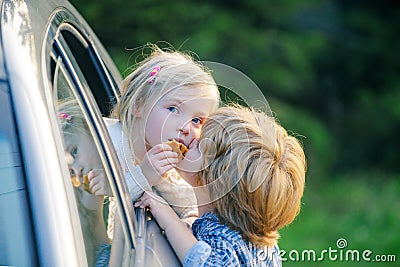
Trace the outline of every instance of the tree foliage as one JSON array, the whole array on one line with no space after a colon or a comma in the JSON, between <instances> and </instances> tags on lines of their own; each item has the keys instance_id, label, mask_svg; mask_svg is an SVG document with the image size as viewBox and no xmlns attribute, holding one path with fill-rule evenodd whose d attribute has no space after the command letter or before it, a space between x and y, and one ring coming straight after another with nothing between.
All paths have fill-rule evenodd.
<instances>
[{"instance_id":1,"label":"tree foliage","mask_svg":"<svg viewBox=\"0 0 400 267\"><path fill-rule=\"evenodd\" d=\"M138 0L134 1L114 0L70 0L94 29L114 59L122 73L135 62L135 51L148 42L158 43L162 46L171 45L180 50L194 51L200 59L225 63L245 73L259 86L283 125L299 134L305 146L310 170L315 174L327 176L333 173L367 169L382 170L389 172L400 172L399 139L397 135L400 129L400 40L398 36L400 23L399 4L395 1L349 1L337 0L325 1L317 0L303 1L287 0L271 2L259 1L184 1Z\"/></svg>"}]
</instances>

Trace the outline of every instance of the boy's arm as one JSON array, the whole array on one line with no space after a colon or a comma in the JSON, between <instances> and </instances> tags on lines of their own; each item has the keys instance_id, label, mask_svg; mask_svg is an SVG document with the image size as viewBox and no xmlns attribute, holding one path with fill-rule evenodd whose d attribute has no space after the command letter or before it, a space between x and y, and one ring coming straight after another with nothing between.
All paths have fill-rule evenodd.
<instances>
[{"instance_id":1,"label":"boy's arm","mask_svg":"<svg viewBox=\"0 0 400 267\"><path fill-rule=\"evenodd\" d=\"M193 235L191 231L187 226L177 215L172 209L165 201L165 200L151 192L145 192L143 196L135 203L135 207L149 208L154 217L157 221L159 225L165 232L167 236L168 240L173 248L179 259L183 264L186 254L198 241Z\"/></svg>"},{"instance_id":2,"label":"boy's arm","mask_svg":"<svg viewBox=\"0 0 400 267\"><path fill-rule=\"evenodd\" d=\"M135 207L149 208L159 225L165 232L169 242L177 255L183 266L203 266L207 267L216 266L238 266L240 262L232 244L226 239L217 234L211 228L203 233L203 240L213 240L210 245L203 241L198 241L191 231L186 225L176 214L168 204L160 197L151 192L145 192L143 196L135 203Z\"/></svg>"},{"instance_id":3,"label":"boy's arm","mask_svg":"<svg viewBox=\"0 0 400 267\"><path fill-rule=\"evenodd\" d=\"M175 212L172 211L175 218L171 218L169 222L166 226L165 231L167 238L182 264L183 263L188 252L198 241L193 235L191 231L184 222L177 217Z\"/></svg>"}]
</instances>

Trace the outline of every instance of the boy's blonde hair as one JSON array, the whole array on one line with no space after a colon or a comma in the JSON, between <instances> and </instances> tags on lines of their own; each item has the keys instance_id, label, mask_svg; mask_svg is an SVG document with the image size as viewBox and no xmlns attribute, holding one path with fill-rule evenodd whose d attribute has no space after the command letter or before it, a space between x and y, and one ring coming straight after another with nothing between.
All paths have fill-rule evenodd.
<instances>
[{"instance_id":1,"label":"boy's blonde hair","mask_svg":"<svg viewBox=\"0 0 400 267\"><path fill-rule=\"evenodd\" d=\"M218 107L220 98L218 88L212 76L199 62L195 61L190 55L175 51L165 51L154 45L148 45L153 52L146 59L139 63L138 67L128 76L125 79L120 93L121 97L112 113L113 117L119 119L125 132L129 138L131 147L134 138L142 138L145 136L132 136L133 127L139 127L144 130L144 125L137 125L138 117L142 118L146 118L154 104L161 98L168 93L180 87L191 87L196 88L195 97L205 97L215 99L215 105L214 110ZM156 67L160 69L152 77L151 73ZM137 117L135 114L141 114Z\"/></svg>"},{"instance_id":2,"label":"boy's blonde hair","mask_svg":"<svg viewBox=\"0 0 400 267\"><path fill-rule=\"evenodd\" d=\"M206 185L213 204L214 211L219 217L221 222L240 232L243 238L259 246L274 246L279 236L277 230L292 222L299 212L305 181L306 161L302 147L297 139L287 134L284 128L277 123L275 119L261 112L237 105L229 107L224 107L211 114L203 127L200 140L202 140L200 147L204 157L204 169L199 172L199 182Z\"/></svg>"}]
</instances>

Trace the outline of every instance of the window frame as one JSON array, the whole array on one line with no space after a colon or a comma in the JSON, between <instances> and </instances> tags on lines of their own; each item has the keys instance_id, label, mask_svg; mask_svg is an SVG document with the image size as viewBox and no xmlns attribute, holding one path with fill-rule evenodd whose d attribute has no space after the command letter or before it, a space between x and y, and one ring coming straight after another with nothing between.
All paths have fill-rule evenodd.
<instances>
[{"instance_id":1,"label":"window frame","mask_svg":"<svg viewBox=\"0 0 400 267\"><path fill-rule=\"evenodd\" d=\"M67 31L73 34L89 52L103 84L107 84L116 101L118 101L118 83L110 72L105 61L101 57L99 51L95 44L79 26L75 21L72 14L63 9L59 9L53 14L47 34L47 39L43 48L44 52L43 73L47 82L46 89L48 105L50 113L54 113L55 102L52 90L52 74L53 70L51 60L55 60L58 54L62 59L65 69L69 74L72 82L75 86L74 94L84 108L87 118L92 123L89 123L98 150L101 151L100 156L106 168L107 177L113 177L113 183L112 188L116 199L123 212L120 216L123 230L125 234L125 239L131 251L129 254L134 258L134 250L137 243L135 239L135 229L137 229L137 223L135 213L130 196L125 186L121 168L116 154L107 130L102 118L101 113L84 75L77 61L71 48L63 37L62 31ZM64 180L70 183L69 174L67 170L65 170ZM62 136L56 125L53 128L55 135ZM79 222L79 217L77 217L77 210L75 216ZM81 241L83 237L78 236ZM56 49L52 46L56 45Z\"/></svg>"}]
</instances>

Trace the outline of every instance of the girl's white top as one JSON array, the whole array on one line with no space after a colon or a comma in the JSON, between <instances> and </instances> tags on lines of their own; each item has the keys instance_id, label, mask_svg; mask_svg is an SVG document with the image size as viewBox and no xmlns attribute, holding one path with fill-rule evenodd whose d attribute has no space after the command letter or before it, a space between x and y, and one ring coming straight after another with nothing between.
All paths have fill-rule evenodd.
<instances>
[{"instance_id":1,"label":"girl's white top","mask_svg":"<svg viewBox=\"0 0 400 267\"><path fill-rule=\"evenodd\" d=\"M127 136L123 133L122 124L117 119L104 118L104 120L111 138L118 157L122 168L128 190L132 200L135 201L139 198L144 191L152 190L166 200L181 219L198 216L198 212L196 198L193 189L174 169L168 172L157 185L155 185L151 188L139 165L134 165L134 159L130 149Z\"/></svg>"}]
</instances>

